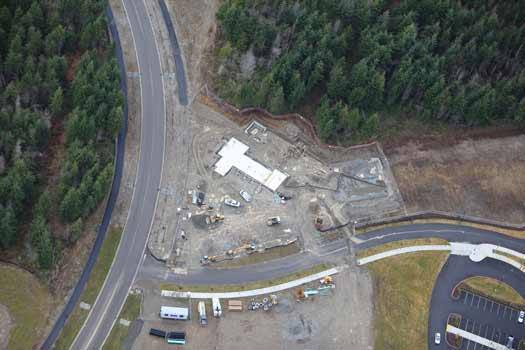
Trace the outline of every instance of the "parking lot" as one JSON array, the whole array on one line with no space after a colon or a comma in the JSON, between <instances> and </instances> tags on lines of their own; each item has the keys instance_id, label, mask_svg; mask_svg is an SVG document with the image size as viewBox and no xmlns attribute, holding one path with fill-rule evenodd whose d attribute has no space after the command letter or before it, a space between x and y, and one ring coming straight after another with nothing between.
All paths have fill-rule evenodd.
<instances>
[{"instance_id":1,"label":"parking lot","mask_svg":"<svg viewBox=\"0 0 525 350\"><path fill-rule=\"evenodd\" d=\"M517 322L519 310L482 296L477 295L467 291L462 291L459 298L455 301L457 309L462 316L461 322L459 328L503 345L506 345L508 338L511 334L514 338L514 347L516 349L521 339L525 339L525 325ZM463 338L461 350L471 350L488 349L490 348Z\"/></svg>"}]
</instances>

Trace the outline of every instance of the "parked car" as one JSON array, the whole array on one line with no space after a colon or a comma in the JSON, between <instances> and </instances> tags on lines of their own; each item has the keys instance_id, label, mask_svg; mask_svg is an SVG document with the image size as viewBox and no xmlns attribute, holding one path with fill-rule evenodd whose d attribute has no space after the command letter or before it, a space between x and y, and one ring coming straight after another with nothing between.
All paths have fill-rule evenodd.
<instances>
[{"instance_id":1,"label":"parked car","mask_svg":"<svg viewBox=\"0 0 525 350\"><path fill-rule=\"evenodd\" d=\"M240 196L247 202L251 202L252 200L252 196L247 192L243 190L240 191Z\"/></svg>"},{"instance_id":2,"label":"parked car","mask_svg":"<svg viewBox=\"0 0 525 350\"><path fill-rule=\"evenodd\" d=\"M276 217L272 217L268 218L267 223L268 226L271 226L276 225L281 223L281 220L279 216L274 216Z\"/></svg>"},{"instance_id":3,"label":"parked car","mask_svg":"<svg viewBox=\"0 0 525 350\"><path fill-rule=\"evenodd\" d=\"M232 207L240 207L240 202L239 202L235 200L230 198L226 198L224 201L225 204Z\"/></svg>"},{"instance_id":4,"label":"parked car","mask_svg":"<svg viewBox=\"0 0 525 350\"><path fill-rule=\"evenodd\" d=\"M435 332L435 337L434 341L436 345L439 345L441 342L441 336L439 332L437 332L436 334Z\"/></svg>"},{"instance_id":5,"label":"parked car","mask_svg":"<svg viewBox=\"0 0 525 350\"><path fill-rule=\"evenodd\" d=\"M523 310L519 312L518 319L518 323L522 324L523 322L524 324L525 314L525 310L524 312Z\"/></svg>"},{"instance_id":6,"label":"parked car","mask_svg":"<svg viewBox=\"0 0 525 350\"><path fill-rule=\"evenodd\" d=\"M279 195L280 199L286 201L292 199L292 195L280 192L278 192L278 197Z\"/></svg>"}]
</instances>

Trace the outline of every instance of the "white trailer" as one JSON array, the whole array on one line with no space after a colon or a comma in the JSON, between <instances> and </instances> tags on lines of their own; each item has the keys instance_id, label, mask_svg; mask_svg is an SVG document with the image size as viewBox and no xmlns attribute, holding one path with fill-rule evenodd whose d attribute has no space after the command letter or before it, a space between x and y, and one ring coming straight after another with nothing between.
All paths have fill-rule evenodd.
<instances>
[{"instance_id":1,"label":"white trailer","mask_svg":"<svg viewBox=\"0 0 525 350\"><path fill-rule=\"evenodd\" d=\"M206 313L206 309L204 301L200 301L198 304L199 320L201 325L207 325L208 323Z\"/></svg>"},{"instance_id":2,"label":"white trailer","mask_svg":"<svg viewBox=\"0 0 525 350\"><path fill-rule=\"evenodd\" d=\"M160 317L164 319L183 320L188 320L189 318L189 313L188 308L175 307L161 306L160 315Z\"/></svg>"},{"instance_id":3,"label":"white trailer","mask_svg":"<svg viewBox=\"0 0 525 350\"><path fill-rule=\"evenodd\" d=\"M222 313L222 310L219 298L212 298L212 302L213 312L215 317L221 317Z\"/></svg>"}]
</instances>

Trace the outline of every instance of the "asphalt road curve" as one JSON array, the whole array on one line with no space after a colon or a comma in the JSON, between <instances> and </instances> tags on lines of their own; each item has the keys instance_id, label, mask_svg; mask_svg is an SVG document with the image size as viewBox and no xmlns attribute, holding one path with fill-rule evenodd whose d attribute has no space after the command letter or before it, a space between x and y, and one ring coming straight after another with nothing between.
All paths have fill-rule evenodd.
<instances>
[{"instance_id":1,"label":"asphalt road curve","mask_svg":"<svg viewBox=\"0 0 525 350\"><path fill-rule=\"evenodd\" d=\"M163 87L161 76L160 58L156 45L154 34L143 0L123 0L135 43L140 72L142 104L142 116L140 151L140 158L138 166L137 176L128 218L118 250L111 269L86 322L77 336L71 348L77 350L86 350L101 349L104 342L126 299L129 289L132 284L142 259L155 209L159 185L161 178L165 139L165 111Z\"/></svg>"}]
</instances>

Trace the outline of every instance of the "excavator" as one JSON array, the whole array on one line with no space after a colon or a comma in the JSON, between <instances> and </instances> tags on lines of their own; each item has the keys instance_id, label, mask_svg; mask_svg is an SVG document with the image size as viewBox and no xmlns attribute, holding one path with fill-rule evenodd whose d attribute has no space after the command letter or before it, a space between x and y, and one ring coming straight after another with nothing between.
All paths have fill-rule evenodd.
<instances>
[{"instance_id":1,"label":"excavator","mask_svg":"<svg viewBox=\"0 0 525 350\"><path fill-rule=\"evenodd\" d=\"M200 259L200 263L203 265L209 265L210 263L221 262L219 261L229 260L233 259L234 256L240 253L247 251L254 251L257 247L253 244L245 244L238 247L228 250L225 255L204 256Z\"/></svg>"}]
</instances>

